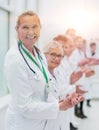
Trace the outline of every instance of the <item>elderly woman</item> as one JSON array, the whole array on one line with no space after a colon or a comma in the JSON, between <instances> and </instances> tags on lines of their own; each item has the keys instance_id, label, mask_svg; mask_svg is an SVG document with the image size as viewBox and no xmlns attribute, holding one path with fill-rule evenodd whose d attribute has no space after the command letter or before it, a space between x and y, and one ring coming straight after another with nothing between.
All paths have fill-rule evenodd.
<instances>
[{"instance_id":1,"label":"elderly woman","mask_svg":"<svg viewBox=\"0 0 99 130\"><path fill-rule=\"evenodd\" d=\"M66 86L66 83L65 85L61 83L61 87L58 81L60 77L56 77L56 75L54 73L54 69L59 66L63 57L63 50L61 44L55 41L53 41L51 42L45 46L44 51L47 61L48 65L48 68L51 74L53 82L53 84L55 84L53 88L51 86L51 90L50 90L48 98L49 102L51 101L51 97L53 94L60 103L64 98L66 99L68 99L68 96L66 98L67 92L67 91L70 92L66 89L68 89L70 88ZM52 130L50 129L59 130L69 130L69 122L67 114L66 114L64 118L64 114L66 113L62 112L59 112L59 113L58 117L54 120L47 120L46 130ZM83 100L82 96L81 95L76 93L71 93L73 94L69 94L69 95L71 98L71 103L73 103L73 105L71 106L73 106L82 100ZM62 96L61 94L63 93L63 96L65 93L65 97L63 98L60 96ZM67 107L70 108L68 105L67 103ZM64 121L68 120L67 121L67 122ZM63 91L64 91L64 92L60 92Z\"/></svg>"}]
</instances>

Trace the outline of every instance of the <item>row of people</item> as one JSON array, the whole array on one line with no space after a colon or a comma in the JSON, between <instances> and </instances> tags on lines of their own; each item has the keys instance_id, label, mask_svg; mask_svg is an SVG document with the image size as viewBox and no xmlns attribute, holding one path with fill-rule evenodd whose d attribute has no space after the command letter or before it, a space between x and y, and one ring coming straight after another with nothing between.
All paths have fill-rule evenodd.
<instances>
[{"instance_id":1,"label":"row of people","mask_svg":"<svg viewBox=\"0 0 99 130\"><path fill-rule=\"evenodd\" d=\"M88 67L89 65L98 64L98 61L92 58L86 58L85 53L85 49L86 41L82 37L78 36L78 37L72 33L72 37L68 36L69 34L65 36L63 35L59 35L53 38L51 42L44 47L43 54L35 44L39 39L41 27L40 19L39 19L38 15L31 11L28 11L23 13L19 16L17 21L16 30L18 35L17 39L15 43L8 52L5 59L5 65L4 63L6 77L9 90L12 97L10 104L7 111L6 120L6 125L5 123L6 130L52 130L50 129L59 130L70 130L70 127L74 121L74 106L79 103L83 104L83 100L85 99L85 93L89 91L85 86L84 82L80 81L85 77L89 77L93 75L94 71ZM82 112L84 117L83 110Z\"/></svg>"},{"instance_id":2,"label":"row of people","mask_svg":"<svg viewBox=\"0 0 99 130\"><path fill-rule=\"evenodd\" d=\"M77 36L76 33L77 32L73 29L68 29L66 33L66 35L69 35L73 39L75 47L77 48L73 55L73 58L76 53L76 57L75 55L76 58L74 58L74 62L76 61L78 63L83 60L83 64L81 65L82 64L77 65L81 67L82 66L84 67L82 68L87 68L87 72L88 71L92 72L92 75L95 75L95 68L92 66L99 65L99 56L97 56L96 49L96 44L95 42L91 42L89 45L87 45L87 41L82 38L81 36ZM81 79L79 83L83 84L88 91L87 96L86 94L87 105L90 106L89 101L90 103L90 98L92 98L92 77L94 77L90 75L91 77L90 79L89 76L86 75L84 76L82 82ZM81 118L85 118L88 117L84 115L83 110L83 103L85 102L81 102L80 105L79 109L77 111L77 107L75 107L75 112L76 116ZM89 46L88 50L87 48ZM78 49L78 53L77 51ZM78 58L78 62L77 60ZM88 78L85 78L86 77Z\"/></svg>"},{"instance_id":3,"label":"row of people","mask_svg":"<svg viewBox=\"0 0 99 130\"><path fill-rule=\"evenodd\" d=\"M62 46L64 51L64 57L62 61L60 66L59 67L55 69L55 73L56 72L58 76L57 78L59 82L65 84L65 87L71 86L71 84L76 84L76 86L80 86L88 92L89 93L85 94L86 100L87 98L89 103L89 98L91 98L91 95L90 80L91 82L90 77L92 77L95 73L95 72L91 66L92 65L99 64L99 62L96 58L92 58L88 57L88 54L86 57L86 40L82 38L84 37L79 36L75 36L72 32L72 38L68 37L68 35L64 36L65 35L58 35L52 39L58 42L63 45ZM86 118L88 117L84 114L83 105L84 102L83 101L79 104L75 106L75 115L78 117L82 118ZM78 129L75 127L73 127L73 124L75 124L73 108L71 112L70 112L72 116L70 116L70 123L71 129ZM93 42L92 44L94 44Z\"/></svg>"},{"instance_id":4,"label":"row of people","mask_svg":"<svg viewBox=\"0 0 99 130\"><path fill-rule=\"evenodd\" d=\"M87 42L83 37L79 36L76 35L76 31L73 29L68 29L66 33L66 36L69 36L73 39L74 43L74 48L75 48L72 55L71 62L72 66L76 65L77 69L78 69L82 68L84 71L82 78L75 83L78 84L82 85L82 87L86 90L88 90L88 92L85 96L87 101L87 104L90 108L90 100L93 96L91 95L93 95L92 88L92 80L95 74L96 74L95 69L95 65L99 65L99 57L96 52L96 43L94 42L90 43L89 46L89 50L87 50ZM78 117L82 119L87 118L87 117L84 113L83 107L84 101L81 102L75 106L75 115Z\"/></svg>"}]
</instances>

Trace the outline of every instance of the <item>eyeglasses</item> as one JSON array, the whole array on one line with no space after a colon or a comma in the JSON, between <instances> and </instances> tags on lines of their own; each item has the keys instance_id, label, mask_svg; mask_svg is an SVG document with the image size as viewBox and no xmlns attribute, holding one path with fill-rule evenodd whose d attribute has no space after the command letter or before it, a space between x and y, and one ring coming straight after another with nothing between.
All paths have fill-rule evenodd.
<instances>
[{"instance_id":1,"label":"eyeglasses","mask_svg":"<svg viewBox=\"0 0 99 130\"><path fill-rule=\"evenodd\" d=\"M55 58L62 59L63 57L63 55L58 55L54 53L46 53L49 54L54 60Z\"/></svg>"}]
</instances>

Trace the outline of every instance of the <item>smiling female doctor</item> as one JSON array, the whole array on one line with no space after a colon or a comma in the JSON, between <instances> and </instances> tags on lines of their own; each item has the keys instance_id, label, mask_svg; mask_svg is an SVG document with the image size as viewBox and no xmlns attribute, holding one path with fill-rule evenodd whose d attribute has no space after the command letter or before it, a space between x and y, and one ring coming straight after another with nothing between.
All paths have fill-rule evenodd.
<instances>
[{"instance_id":1,"label":"smiling female doctor","mask_svg":"<svg viewBox=\"0 0 99 130\"><path fill-rule=\"evenodd\" d=\"M50 86L49 79L50 79L49 72L46 66L45 62L45 58L44 56L38 48L34 45L37 41L39 39L41 26L39 18L35 13L31 11L29 11L22 13L18 18L16 28L16 29L18 36L18 38L15 43L8 52L6 56L4 67L5 67L5 71L8 87L12 98L9 106L7 112L6 117L5 130L44 130L46 125L46 120L49 119L56 119L58 114L60 110L66 110L67 108L66 104L66 100L61 101L59 104L57 100L54 100L54 102L47 102L48 91Z\"/></svg>"}]
</instances>

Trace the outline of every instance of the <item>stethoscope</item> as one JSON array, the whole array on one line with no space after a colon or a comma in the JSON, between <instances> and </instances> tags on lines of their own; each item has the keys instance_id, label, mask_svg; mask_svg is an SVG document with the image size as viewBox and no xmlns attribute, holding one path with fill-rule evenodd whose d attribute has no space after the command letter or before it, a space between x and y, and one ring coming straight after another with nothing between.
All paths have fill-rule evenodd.
<instances>
[{"instance_id":1,"label":"stethoscope","mask_svg":"<svg viewBox=\"0 0 99 130\"><path fill-rule=\"evenodd\" d=\"M40 76L32 69L24 56L20 48L20 44L18 44L18 48L20 52L20 53L28 67L32 72L34 74L34 78L37 80L40 80ZM37 53L38 53L38 52L37 51Z\"/></svg>"}]
</instances>

